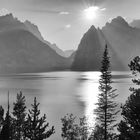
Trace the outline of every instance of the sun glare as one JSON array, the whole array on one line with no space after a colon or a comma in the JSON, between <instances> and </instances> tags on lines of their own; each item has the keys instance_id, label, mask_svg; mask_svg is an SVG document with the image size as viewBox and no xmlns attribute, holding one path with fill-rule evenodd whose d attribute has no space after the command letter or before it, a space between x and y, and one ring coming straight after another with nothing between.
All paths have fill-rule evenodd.
<instances>
[{"instance_id":1,"label":"sun glare","mask_svg":"<svg viewBox=\"0 0 140 140\"><path fill-rule=\"evenodd\" d=\"M99 9L100 8L96 6L92 6L84 10L85 15L88 20L92 20L96 18L97 18L97 13Z\"/></svg>"}]
</instances>

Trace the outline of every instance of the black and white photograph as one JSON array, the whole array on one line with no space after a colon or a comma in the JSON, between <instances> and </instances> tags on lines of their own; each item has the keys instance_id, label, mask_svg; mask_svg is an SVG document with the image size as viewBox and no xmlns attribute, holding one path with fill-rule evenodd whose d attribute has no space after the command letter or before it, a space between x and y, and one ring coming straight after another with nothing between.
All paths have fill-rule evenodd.
<instances>
[{"instance_id":1,"label":"black and white photograph","mask_svg":"<svg viewBox=\"0 0 140 140\"><path fill-rule=\"evenodd\" d=\"M0 140L140 140L140 0L0 0Z\"/></svg>"}]
</instances>

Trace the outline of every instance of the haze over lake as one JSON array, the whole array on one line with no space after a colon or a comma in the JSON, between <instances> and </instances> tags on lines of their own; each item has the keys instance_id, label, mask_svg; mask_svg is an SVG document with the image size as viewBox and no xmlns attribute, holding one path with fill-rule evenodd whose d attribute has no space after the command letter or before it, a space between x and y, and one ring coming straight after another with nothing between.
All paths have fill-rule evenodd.
<instances>
[{"instance_id":1,"label":"haze over lake","mask_svg":"<svg viewBox=\"0 0 140 140\"><path fill-rule=\"evenodd\" d=\"M93 111L95 107L95 103L97 102L97 96L99 92L98 90L99 82L98 84L100 73L98 72L50 72L46 73L34 73L26 74L4 75L0 75L0 103L6 110L7 104L7 94L9 90L10 96L11 112L12 110L12 105L16 98L16 94L21 91L26 97L26 104L29 109L30 105L33 101L34 97L37 97L37 99L40 103L41 112L47 114L47 119L50 124L50 126L54 125L56 132L54 135L49 138L51 140L60 139L61 131L61 118L68 113L72 113L78 117L86 116L90 118L86 121L91 124L93 120ZM120 103L123 103L127 98L130 95L129 88L133 86L131 81L132 77L131 78L131 73L127 72L113 72L113 82L114 80L113 86L118 90L116 91L119 95L116 100Z\"/></svg>"}]
</instances>

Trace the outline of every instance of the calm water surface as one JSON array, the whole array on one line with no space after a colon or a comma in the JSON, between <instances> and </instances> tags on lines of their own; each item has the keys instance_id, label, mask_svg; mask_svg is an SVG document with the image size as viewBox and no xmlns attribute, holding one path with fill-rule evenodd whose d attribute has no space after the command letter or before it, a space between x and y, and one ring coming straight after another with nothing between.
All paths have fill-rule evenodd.
<instances>
[{"instance_id":1,"label":"calm water surface","mask_svg":"<svg viewBox=\"0 0 140 140\"><path fill-rule=\"evenodd\" d=\"M9 90L10 96L11 112L12 110L12 105L16 98L16 94L22 91L26 98L26 104L29 109L32 102L33 103L34 96L38 98L37 99L40 103L41 112L47 114L47 119L50 123L50 126L54 125L56 132L53 136L48 139L53 140L57 140L61 139L60 134L61 136L61 118L68 113L72 113L77 116L80 117L84 115L88 116L88 122L92 127L94 120L93 111L95 108L95 104L97 101L97 96L99 92L98 89L99 84L98 81L100 76L100 72L51 72L47 73L32 73L28 74L6 75L0 75L0 103L5 109L7 106L7 94ZM122 103L125 101L130 94L129 87L133 85L131 81L131 74L127 72L113 72L113 79L114 83L113 84L114 88L118 88L116 92L120 95L117 98L117 102Z\"/></svg>"}]
</instances>

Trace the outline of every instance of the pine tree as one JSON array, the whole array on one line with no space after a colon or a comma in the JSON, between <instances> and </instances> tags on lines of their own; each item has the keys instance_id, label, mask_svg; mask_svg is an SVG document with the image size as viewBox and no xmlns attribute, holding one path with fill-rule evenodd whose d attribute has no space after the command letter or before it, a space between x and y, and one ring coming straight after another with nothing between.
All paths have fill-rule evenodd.
<instances>
[{"instance_id":1,"label":"pine tree","mask_svg":"<svg viewBox=\"0 0 140 140\"><path fill-rule=\"evenodd\" d=\"M22 95L22 93L21 91L18 95L17 93L17 99L15 103L14 102L13 113L14 119L13 123L14 127L14 139L17 140L24 140L25 138L24 132L25 126L26 109L25 100L26 102L25 98L26 97Z\"/></svg>"},{"instance_id":2,"label":"pine tree","mask_svg":"<svg viewBox=\"0 0 140 140\"><path fill-rule=\"evenodd\" d=\"M128 98L124 106L122 106L122 113L123 119L119 124L118 131L119 129L120 134L119 138L121 139L119 140L140 140L140 88L130 88L130 90L132 93ZM131 70L133 75L136 77L140 76L140 61L140 57L137 56L131 61L129 65L130 69ZM138 79L134 79L132 80L134 84L136 84L138 87L140 84L140 77Z\"/></svg>"},{"instance_id":3,"label":"pine tree","mask_svg":"<svg viewBox=\"0 0 140 140\"><path fill-rule=\"evenodd\" d=\"M88 138L90 133L89 130L90 132L89 128L90 130L88 123L87 122L87 118L85 116L81 118L79 118L80 122L78 128L79 126L79 130L80 140L88 140Z\"/></svg>"},{"instance_id":4,"label":"pine tree","mask_svg":"<svg viewBox=\"0 0 140 140\"><path fill-rule=\"evenodd\" d=\"M64 140L77 140L77 138L79 135L79 131L78 126L75 122L76 117L71 114L70 115L68 114L61 119L62 125L62 131L61 135L63 139Z\"/></svg>"},{"instance_id":5,"label":"pine tree","mask_svg":"<svg viewBox=\"0 0 140 140\"><path fill-rule=\"evenodd\" d=\"M1 129L3 125L4 119L4 110L2 106L0 106L0 131L1 133Z\"/></svg>"},{"instance_id":6,"label":"pine tree","mask_svg":"<svg viewBox=\"0 0 140 140\"><path fill-rule=\"evenodd\" d=\"M12 123L13 125L13 120L10 114L10 110L9 99L9 91L8 94L8 108L5 119L4 118L3 125L0 137L1 140L13 140L13 132L12 129L13 131L13 127Z\"/></svg>"},{"instance_id":7,"label":"pine tree","mask_svg":"<svg viewBox=\"0 0 140 140\"><path fill-rule=\"evenodd\" d=\"M12 123L13 125L13 120L9 113L8 112L7 110L6 116L4 120L4 121L1 133L0 138L0 140L13 140L13 136L14 136L12 129L13 131L13 127Z\"/></svg>"},{"instance_id":8,"label":"pine tree","mask_svg":"<svg viewBox=\"0 0 140 140\"><path fill-rule=\"evenodd\" d=\"M100 94L99 92L98 98L97 109L95 109L95 113L97 116L97 122L100 124L98 125L104 129L104 140L106 140L111 139L107 136L109 136L111 132L114 128L115 126L116 116L118 113L117 109L116 109L118 105L116 104L114 100L118 95L115 93L116 89L113 89L111 85L112 81L112 77L110 69L110 62L109 58L107 45L106 45L104 53L103 52L103 57L101 71L101 77L99 81L100 87L99 85Z\"/></svg>"},{"instance_id":9,"label":"pine tree","mask_svg":"<svg viewBox=\"0 0 140 140\"><path fill-rule=\"evenodd\" d=\"M62 131L61 135L63 139L64 140L88 140L89 132L89 127L87 123L87 118L85 116L81 118L79 118L79 124L77 120L77 124L76 122L76 117L72 114L68 114L61 119L62 123Z\"/></svg>"},{"instance_id":10,"label":"pine tree","mask_svg":"<svg viewBox=\"0 0 140 140\"><path fill-rule=\"evenodd\" d=\"M40 117L40 110L38 109L39 103L38 104L36 98L34 98L34 104L30 105L32 106L32 110L29 110L28 119L27 117L26 125L26 129L25 131L26 137L30 139L31 140L42 140L48 138L53 134L54 134L54 128L52 125L52 128L47 131L45 130L49 127L49 123L46 123L45 125L46 120L46 116L45 113L43 117Z\"/></svg>"},{"instance_id":11,"label":"pine tree","mask_svg":"<svg viewBox=\"0 0 140 140\"><path fill-rule=\"evenodd\" d=\"M104 129L97 124L97 126L96 124L91 135L89 139L90 140L103 140L104 138Z\"/></svg>"}]
</instances>

